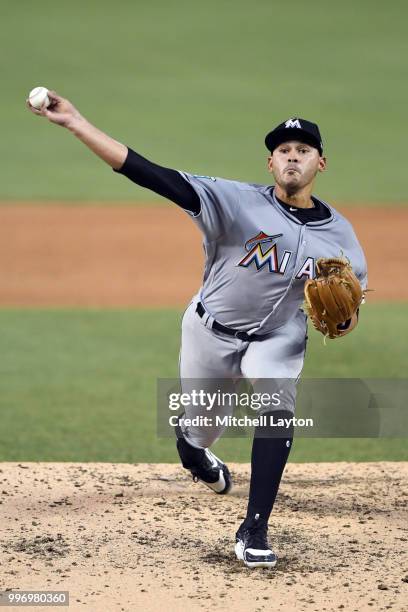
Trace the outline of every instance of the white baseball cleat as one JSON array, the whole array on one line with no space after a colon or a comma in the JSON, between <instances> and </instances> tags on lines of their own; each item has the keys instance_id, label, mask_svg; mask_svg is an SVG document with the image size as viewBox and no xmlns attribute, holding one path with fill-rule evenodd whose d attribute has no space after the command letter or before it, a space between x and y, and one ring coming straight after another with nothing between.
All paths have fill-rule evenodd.
<instances>
[{"instance_id":1,"label":"white baseball cleat","mask_svg":"<svg viewBox=\"0 0 408 612\"><path fill-rule=\"evenodd\" d=\"M269 568L273 568L277 562L277 557L270 548L267 539L267 521L261 519L257 513L254 518L249 519L245 519L236 534L235 553L238 559L244 562L247 567L252 568L260 567Z\"/></svg>"},{"instance_id":2,"label":"white baseball cleat","mask_svg":"<svg viewBox=\"0 0 408 612\"><path fill-rule=\"evenodd\" d=\"M204 453L205 455L201 463L190 469L195 482L201 481L203 483L217 494L226 494L231 490L232 484L231 475L227 466L208 449L204 449Z\"/></svg>"},{"instance_id":3,"label":"white baseball cleat","mask_svg":"<svg viewBox=\"0 0 408 612\"><path fill-rule=\"evenodd\" d=\"M182 436L177 439L177 448L184 468L188 469L191 473L195 482L201 482L217 494L226 494L231 490L232 484L232 478L227 466L207 448L203 449L198 449L191 446Z\"/></svg>"}]
</instances>

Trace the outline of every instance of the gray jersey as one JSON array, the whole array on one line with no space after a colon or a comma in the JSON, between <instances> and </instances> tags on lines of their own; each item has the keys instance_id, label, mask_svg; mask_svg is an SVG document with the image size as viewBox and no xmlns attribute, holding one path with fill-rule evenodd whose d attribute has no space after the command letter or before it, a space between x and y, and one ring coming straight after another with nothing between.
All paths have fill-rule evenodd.
<instances>
[{"instance_id":1,"label":"gray jersey","mask_svg":"<svg viewBox=\"0 0 408 612\"><path fill-rule=\"evenodd\" d=\"M182 176L190 183L200 198L201 212L193 218L203 233L206 258L203 286L200 291L200 298L206 309L213 317L223 324L240 330L267 333L283 325L296 314L304 299L303 289L306 280L315 277L315 264L318 257L347 257L364 289L367 285L367 273L365 257L351 225L339 212L324 202L331 214L327 219L303 224L280 206L270 186L250 184L219 178L199 176L181 172Z\"/></svg>"}]
</instances>

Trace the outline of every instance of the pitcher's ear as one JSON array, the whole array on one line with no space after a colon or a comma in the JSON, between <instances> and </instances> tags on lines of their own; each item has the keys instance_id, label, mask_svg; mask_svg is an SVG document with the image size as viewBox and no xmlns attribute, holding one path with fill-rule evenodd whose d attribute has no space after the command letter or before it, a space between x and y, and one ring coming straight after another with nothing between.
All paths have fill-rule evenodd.
<instances>
[{"instance_id":1,"label":"pitcher's ear","mask_svg":"<svg viewBox=\"0 0 408 612\"><path fill-rule=\"evenodd\" d=\"M327 168L327 159L325 156L321 156L319 162L319 172L322 172L326 170Z\"/></svg>"}]
</instances>

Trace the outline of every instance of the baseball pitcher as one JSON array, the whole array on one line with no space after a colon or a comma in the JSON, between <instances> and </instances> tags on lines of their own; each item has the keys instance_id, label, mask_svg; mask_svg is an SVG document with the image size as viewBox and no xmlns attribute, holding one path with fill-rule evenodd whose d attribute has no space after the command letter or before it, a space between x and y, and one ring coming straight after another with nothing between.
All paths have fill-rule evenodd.
<instances>
[{"instance_id":1,"label":"baseball pitcher","mask_svg":"<svg viewBox=\"0 0 408 612\"><path fill-rule=\"evenodd\" d=\"M307 314L313 324L325 337L338 338L352 331L358 323L359 309L367 284L367 272L364 254L350 223L331 206L312 194L316 175L327 170L322 140L317 124L298 118L290 118L268 133L265 142L268 152L268 169L274 178L274 185L250 184L222 178L196 175L159 166L99 130L84 118L69 101L50 90L48 108L45 104L38 110L27 104L31 111L67 129L117 172L181 206L202 231L206 258L203 285L192 299L183 317L180 359L180 374L183 390L188 392L198 378L207 391L215 390L221 378L232 388L242 379L248 379L256 390L262 391L266 380L269 393L274 390L274 380L287 381L285 399L281 405L268 407L264 414L273 414L275 423L287 423L272 432L255 430L252 447L250 488L246 517L236 533L235 554L248 567L273 567L278 560L267 541L268 522L292 444L294 426L288 426L295 409L296 385L303 367L307 335ZM192 424L199 408L192 406L186 409L176 429L178 451L183 467L190 471L195 481L201 482L218 494L227 494L232 484L231 475L226 465L208 449L224 432L224 425L209 427ZM234 406L217 406L218 415L229 416Z\"/></svg>"}]
</instances>

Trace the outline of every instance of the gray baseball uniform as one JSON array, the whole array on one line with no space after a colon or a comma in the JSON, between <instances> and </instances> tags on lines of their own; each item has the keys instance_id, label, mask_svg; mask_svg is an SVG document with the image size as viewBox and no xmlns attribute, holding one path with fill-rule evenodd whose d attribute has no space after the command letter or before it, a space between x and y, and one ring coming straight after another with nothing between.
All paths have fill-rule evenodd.
<instances>
[{"instance_id":1,"label":"gray baseball uniform","mask_svg":"<svg viewBox=\"0 0 408 612\"><path fill-rule=\"evenodd\" d=\"M182 326L182 341L180 355L180 373L184 390L188 391L193 379L239 378L243 376L253 381L265 378L284 378L297 380L302 370L307 336L307 319L301 308L304 298L304 281L315 276L315 262L320 257L347 257L364 289L367 285L367 273L365 257L351 225L339 212L323 202L329 211L326 219L303 224L278 203L271 187L210 177L197 176L181 172L182 177L189 182L200 198L201 212L192 217L203 233L206 258L203 285L184 314ZM222 428L185 427L183 431L191 444L208 448L222 433ZM247 342L211 329L214 320L226 326L249 333L268 335L264 341ZM294 410L296 392L293 384L287 409ZM203 317L197 316L196 304L202 302L205 312ZM185 417L192 418L196 414L194 408L187 408ZM208 380L208 391L215 390L216 383ZM233 410L223 407L223 415Z\"/></svg>"}]
</instances>

